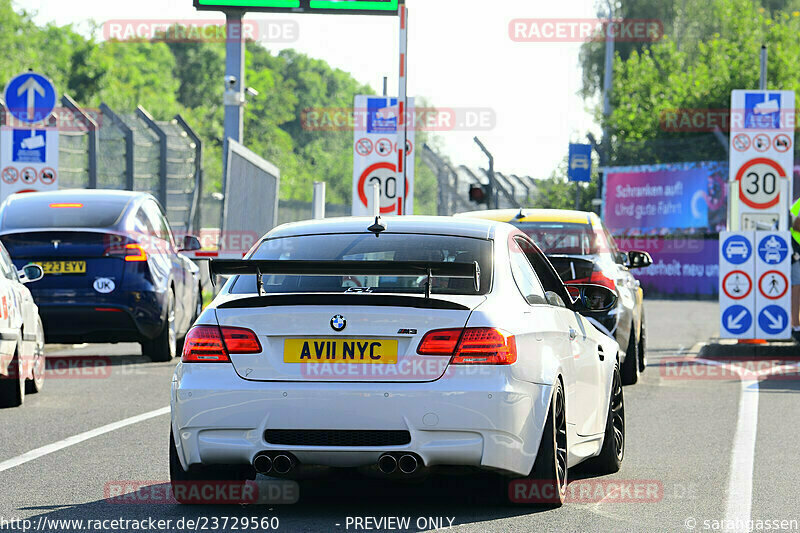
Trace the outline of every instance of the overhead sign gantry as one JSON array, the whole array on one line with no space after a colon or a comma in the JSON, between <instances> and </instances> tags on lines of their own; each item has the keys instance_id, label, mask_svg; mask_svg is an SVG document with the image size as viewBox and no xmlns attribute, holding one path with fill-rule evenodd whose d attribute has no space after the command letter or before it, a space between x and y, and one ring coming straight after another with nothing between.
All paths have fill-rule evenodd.
<instances>
[{"instance_id":1,"label":"overhead sign gantry","mask_svg":"<svg viewBox=\"0 0 800 533\"><path fill-rule=\"evenodd\" d=\"M384 15L397 16L400 0L194 0L195 7L199 10L205 10L224 11L230 9L240 9L252 11L301 14L305 13L318 14L347 14Z\"/></svg>"}]
</instances>

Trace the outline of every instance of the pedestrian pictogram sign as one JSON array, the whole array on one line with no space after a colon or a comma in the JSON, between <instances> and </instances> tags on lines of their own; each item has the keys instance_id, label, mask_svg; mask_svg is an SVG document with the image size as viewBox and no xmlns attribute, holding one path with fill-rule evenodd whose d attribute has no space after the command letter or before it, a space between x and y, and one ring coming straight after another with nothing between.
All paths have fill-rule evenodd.
<instances>
[{"instance_id":1,"label":"pedestrian pictogram sign","mask_svg":"<svg viewBox=\"0 0 800 533\"><path fill-rule=\"evenodd\" d=\"M779 299L786 295L788 290L789 285L787 277L781 272L777 270L770 270L762 274L759 280L759 290L761 295L765 298L773 300Z\"/></svg>"}]
</instances>

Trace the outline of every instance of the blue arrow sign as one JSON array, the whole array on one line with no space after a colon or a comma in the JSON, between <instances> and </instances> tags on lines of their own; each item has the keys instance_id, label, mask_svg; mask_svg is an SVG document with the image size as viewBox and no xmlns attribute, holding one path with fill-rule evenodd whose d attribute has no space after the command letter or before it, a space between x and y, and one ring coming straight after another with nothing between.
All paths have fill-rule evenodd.
<instances>
[{"instance_id":1,"label":"blue arrow sign","mask_svg":"<svg viewBox=\"0 0 800 533\"><path fill-rule=\"evenodd\" d=\"M784 309L776 305L770 305L760 310L758 317L758 323L761 330L770 335L775 335L784 331L788 325L788 315Z\"/></svg>"},{"instance_id":2,"label":"blue arrow sign","mask_svg":"<svg viewBox=\"0 0 800 533\"><path fill-rule=\"evenodd\" d=\"M722 315L722 327L734 335L739 335L744 333L749 330L752 324L752 315L749 309L740 305L734 305L726 308Z\"/></svg>"},{"instance_id":3,"label":"blue arrow sign","mask_svg":"<svg viewBox=\"0 0 800 533\"><path fill-rule=\"evenodd\" d=\"M7 109L17 120L27 123L35 123L43 121L51 114L56 105L56 93L53 84L45 77L39 74L31 72L26 72L13 78L6 87L4 95Z\"/></svg>"},{"instance_id":4,"label":"blue arrow sign","mask_svg":"<svg viewBox=\"0 0 800 533\"><path fill-rule=\"evenodd\" d=\"M732 235L723 243L722 252L726 260L732 264L737 265L744 263L749 259L752 253L752 247L748 239L741 235Z\"/></svg>"},{"instance_id":5,"label":"blue arrow sign","mask_svg":"<svg viewBox=\"0 0 800 533\"><path fill-rule=\"evenodd\" d=\"M568 159L568 179L571 181L578 181L587 182L591 181L591 145L587 144L573 144L569 144Z\"/></svg>"},{"instance_id":6,"label":"blue arrow sign","mask_svg":"<svg viewBox=\"0 0 800 533\"><path fill-rule=\"evenodd\" d=\"M789 248L784 238L775 234L762 238L757 247L760 258L767 264L779 264L787 257Z\"/></svg>"}]
</instances>

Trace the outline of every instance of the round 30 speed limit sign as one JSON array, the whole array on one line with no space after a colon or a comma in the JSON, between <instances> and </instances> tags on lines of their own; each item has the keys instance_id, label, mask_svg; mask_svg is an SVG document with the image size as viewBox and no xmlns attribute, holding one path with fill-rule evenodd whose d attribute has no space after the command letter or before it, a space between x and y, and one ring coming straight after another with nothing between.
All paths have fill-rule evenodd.
<instances>
[{"instance_id":1,"label":"round 30 speed limit sign","mask_svg":"<svg viewBox=\"0 0 800 533\"><path fill-rule=\"evenodd\" d=\"M777 205L780 199L780 189L781 185L780 178L786 178L786 174L781 166L773 160L766 158L755 158L743 164L739 170L735 178L739 183L739 197L744 204L755 209L766 209Z\"/></svg>"},{"instance_id":2,"label":"round 30 speed limit sign","mask_svg":"<svg viewBox=\"0 0 800 533\"><path fill-rule=\"evenodd\" d=\"M380 210L381 214L399 213L403 209L402 204L408 194L408 183L406 182L404 192L400 187L395 164L388 162L378 162L366 168L360 177L358 184L358 195L364 207L369 207L368 199L372 193L372 187L376 182L379 186L381 205Z\"/></svg>"}]
</instances>

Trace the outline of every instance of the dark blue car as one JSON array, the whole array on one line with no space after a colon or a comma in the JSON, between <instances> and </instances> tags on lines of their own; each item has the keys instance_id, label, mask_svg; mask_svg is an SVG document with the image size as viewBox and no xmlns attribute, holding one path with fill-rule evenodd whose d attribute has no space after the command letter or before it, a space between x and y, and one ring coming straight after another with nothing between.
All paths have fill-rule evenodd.
<instances>
[{"instance_id":1,"label":"dark blue car","mask_svg":"<svg viewBox=\"0 0 800 533\"><path fill-rule=\"evenodd\" d=\"M202 308L199 268L180 251L197 250L201 246L195 237L186 236L178 247L162 208L149 193L107 190L64 190L60 191L11 195L0 207L0 237L18 269L31 262L41 265L45 273L44 278L30 287L44 324L47 342L70 343L93 342L140 342L144 354L158 361L168 361L177 354L183 338Z\"/></svg>"}]
</instances>

